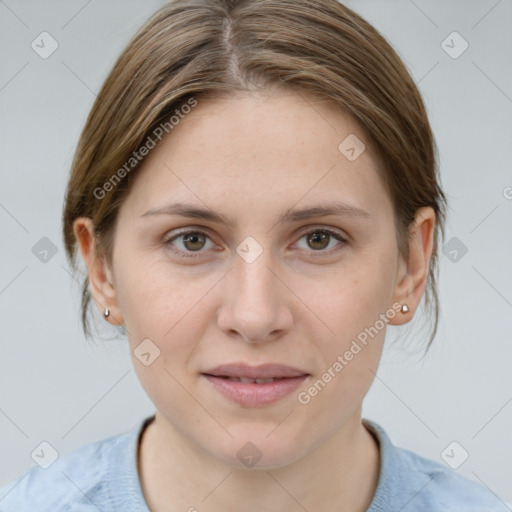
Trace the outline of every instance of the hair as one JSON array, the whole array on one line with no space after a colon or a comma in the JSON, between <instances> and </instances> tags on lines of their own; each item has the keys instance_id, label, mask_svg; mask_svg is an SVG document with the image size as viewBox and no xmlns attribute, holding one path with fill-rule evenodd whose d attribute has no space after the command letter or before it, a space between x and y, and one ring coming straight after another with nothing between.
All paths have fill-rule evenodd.
<instances>
[{"instance_id":1,"label":"hair","mask_svg":"<svg viewBox=\"0 0 512 512\"><path fill-rule=\"evenodd\" d=\"M158 9L136 33L118 58L102 86L82 130L72 162L62 215L62 231L67 256L76 274L76 242L72 222L79 217L92 218L98 253L111 265L117 215L140 165L133 157L150 135L184 103L193 99L222 97L245 91L265 91L275 87L312 94L334 104L357 120L364 131L368 143L378 157L377 171L392 201L399 254L407 259L409 255L409 228L419 207L430 206L435 212L434 242L424 299L434 318L425 352L429 349L438 328L439 304L436 284L439 237L444 237L446 198L439 184L438 169L438 152L422 98L408 70L395 50L375 28L352 10L335 0L175 0ZM88 275L82 281L81 319L85 336L90 337L88 310L91 298ZM118 184L108 186L118 169ZM128 173L121 171L129 160L132 167Z\"/></svg>"}]
</instances>

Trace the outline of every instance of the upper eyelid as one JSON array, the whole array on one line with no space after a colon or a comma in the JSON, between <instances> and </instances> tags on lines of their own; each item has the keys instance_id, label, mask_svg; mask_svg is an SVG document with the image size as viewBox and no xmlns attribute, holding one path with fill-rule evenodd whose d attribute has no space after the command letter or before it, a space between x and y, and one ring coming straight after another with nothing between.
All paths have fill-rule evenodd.
<instances>
[{"instance_id":1,"label":"upper eyelid","mask_svg":"<svg viewBox=\"0 0 512 512\"><path fill-rule=\"evenodd\" d=\"M315 225L311 226L306 226L302 228L298 228L298 234L302 235L314 230L323 231L332 231L340 236L345 238L349 238L349 236L345 231L340 228L322 225ZM191 232L197 232L211 236L210 228L203 226L186 226L181 228L177 228L166 232L165 236L174 231L174 233L168 237L172 238Z\"/></svg>"}]
</instances>

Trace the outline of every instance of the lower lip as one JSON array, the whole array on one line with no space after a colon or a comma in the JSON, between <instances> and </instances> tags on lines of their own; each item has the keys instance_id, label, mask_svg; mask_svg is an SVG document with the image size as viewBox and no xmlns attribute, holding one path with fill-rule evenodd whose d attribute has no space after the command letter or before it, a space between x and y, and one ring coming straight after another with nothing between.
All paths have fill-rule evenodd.
<instances>
[{"instance_id":1,"label":"lower lip","mask_svg":"<svg viewBox=\"0 0 512 512\"><path fill-rule=\"evenodd\" d=\"M210 375L202 374L214 387L219 392L229 399L241 405L248 407L257 407L275 402L294 391L308 377L307 375L291 378L286 378L267 383L244 383Z\"/></svg>"}]
</instances>

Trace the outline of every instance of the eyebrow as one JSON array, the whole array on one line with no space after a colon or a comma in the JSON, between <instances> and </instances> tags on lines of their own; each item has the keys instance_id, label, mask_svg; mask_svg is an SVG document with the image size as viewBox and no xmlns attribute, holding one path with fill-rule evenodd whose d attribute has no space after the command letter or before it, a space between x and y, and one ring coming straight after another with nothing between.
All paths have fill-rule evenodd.
<instances>
[{"instance_id":1,"label":"eyebrow","mask_svg":"<svg viewBox=\"0 0 512 512\"><path fill-rule=\"evenodd\" d=\"M372 218L370 213L356 206L340 202L330 202L323 205L316 206L300 209L289 209L283 212L277 221L281 223L292 222L297 222L306 219L323 216L330 216L357 217L367 219ZM174 203L163 207L146 211L141 217L145 217L159 215L177 215L190 218L195 218L220 224L232 229L234 222L221 213L194 205L181 203Z\"/></svg>"}]
</instances>

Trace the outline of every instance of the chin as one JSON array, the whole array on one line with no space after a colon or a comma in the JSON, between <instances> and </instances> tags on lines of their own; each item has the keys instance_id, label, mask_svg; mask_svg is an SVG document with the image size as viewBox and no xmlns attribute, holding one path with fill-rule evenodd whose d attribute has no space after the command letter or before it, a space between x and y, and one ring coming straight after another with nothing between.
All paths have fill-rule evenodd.
<instances>
[{"instance_id":1,"label":"chin","mask_svg":"<svg viewBox=\"0 0 512 512\"><path fill-rule=\"evenodd\" d=\"M247 428L247 423L244 428L228 429L233 437L226 436L223 443L204 447L213 457L222 462L237 469L258 470L266 470L282 468L291 464L307 453L307 447L299 436L295 437L284 429L279 433L275 426L269 429L267 425Z\"/></svg>"}]
</instances>

